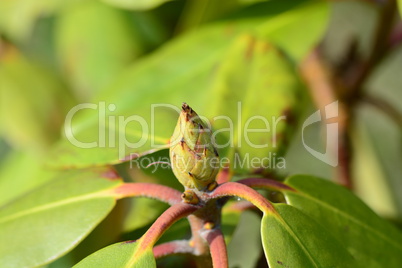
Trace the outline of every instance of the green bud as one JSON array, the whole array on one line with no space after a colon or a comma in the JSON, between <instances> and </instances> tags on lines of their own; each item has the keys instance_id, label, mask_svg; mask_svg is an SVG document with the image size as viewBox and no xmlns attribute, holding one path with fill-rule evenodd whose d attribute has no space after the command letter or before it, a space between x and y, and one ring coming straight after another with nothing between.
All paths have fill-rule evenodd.
<instances>
[{"instance_id":1,"label":"green bud","mask_svg":"<svg viewBox=\"0 0 402 268\"><path fill-rule=\"evenodd\" d=\"M181 112L175 129L170 141L170 156L173 172L182 185L189 189L196 188L199 190L205 190L210 184L214 182L219 169L219 157L216 149L213 143L211 130L208 127L199 117L195 111L185 103L183 103Z\"/></svg>"}]
</instances>

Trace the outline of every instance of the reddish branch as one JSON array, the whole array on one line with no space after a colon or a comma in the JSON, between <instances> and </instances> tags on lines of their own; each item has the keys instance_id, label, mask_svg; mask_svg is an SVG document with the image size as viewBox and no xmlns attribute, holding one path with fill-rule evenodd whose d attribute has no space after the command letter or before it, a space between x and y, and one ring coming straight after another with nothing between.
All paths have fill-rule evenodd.
<instances>
[{"instance_id":1,"label":"reddish branch","mask_svg":"<svg viewBox=\"0 0 402 268\"><path fill-rule=\"evenodd\" d=\"M307 84L314 101L316 105L321 111L325 111L326 106L338 100L337 91L344 91L342 85L338 83L330 73L327 66L324 63L318 50L314 50L310 54L302 63L300 67L302 76ZM340 103L338 110L338 159L339 161L337 179L339 183L350 188L352 187L352 182L350 168L351 150L349 140L348 130L350 125L350 109L346 110L347 106ZM330 143L335 141L326 141Z\"/></svg>"},{"instance_id":2,"label":"reddish branch","mask_svg":"<svg viewBox=\"0 0 402 268\"><path fill-rule=\"evenodd\" d=\"M114 189L115 195L116 193L116 198L135 197L146 197L154 199L173 205L181 202L181 192L166 186L156 184L148 183L125 183Z\"/></svg>"},{"instance_id":3,"label":"reddish branch","mask_svg":"<svg viewBox=\"0 0 402 268\"><path fill-rule=\"evenodd\" d=\"M168 255L183 254L193 254L194 252L194 248L190 246L189 241L187 240L178 240L170 242L169 242L158 245L154 247L153 252L153 253L156 259L164 257Z\"/></svg>"},{"instance_id":4,"label":"reddish branch","mask_svg":"<svg viewBox=\"0 0 402 268\"><path fill-rule=\"evenodd\" d=\"M231 175L229 167L225 167L221 169L217 175L216 180L217 183L220 184L227 182L229 182L231 178L232 174Z\"/></svg>"},{"instance_id":5,"label":"reddish branch","mask_svg":"<svg viewBox=\"0 0 402 268\"><path fill-rule=\"evenodd\" d=\"M228 262L227 251L225 242L224 237L220 229L211 229L213 230L208 230L204 235L205 238L209 245L212 262L214 268L224 268L228 267Z\"/></svg>"},{"instance_id":6,"label":"reddish branch","mask_svg":"<svg viewBox=\"0 0 402 268\"><path fill-rule=\"evenodd\" d=\"M180 219L186 217L196 211L199 207L183 203L179 203L170 207L160 216L157 219L148 230L140 239L142 245L149 247L153 246L159 239L166 230L174 223Z\"/></svg>"},{"instance_id":7,"label":"reddish branch","mask_svg":"<svg viewBox=\"0 0 402 268\"><path fill-rule=\"evenodd\" d=\"M210 195L211 198L217 198L229 196L235 196L246 200L250 202L254 205L259 209L265 213L276 213L276 211L272 204L263 196L253 189L247 186L240 183L234 182L228 182L218 186Z\"/></svg>"}]
</instances>

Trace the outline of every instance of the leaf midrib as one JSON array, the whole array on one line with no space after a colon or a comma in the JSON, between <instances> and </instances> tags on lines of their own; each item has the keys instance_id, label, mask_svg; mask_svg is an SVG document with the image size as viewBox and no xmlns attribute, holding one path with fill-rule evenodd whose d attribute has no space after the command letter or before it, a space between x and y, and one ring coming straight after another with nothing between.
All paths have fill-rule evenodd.
<instances>
[{"instance_id":1,"label":"leaf midrib","mask_svg":"<svg viewBox=\"0 0 402 268\"><path fill-rule=\"evenodd\" d=\"M20 211L10 215L6 216L1 219L0 220L0 224L3 224L10 221L29 215L37 213L60 206L64 206L70 204L92 199L98 199L110 197L113 197L113 194L108 190L102 190L102 191L74 197L61 200L55 202L51 202L43 205Z\"/></svg>"},{"instance_id":2,"label":"leaf midrib","mask_svg":"<svg viewBox=\"0 0 402 268\"><path fill-rule=\"evenodd\" d=\"M293 194L297 194L313 201L324 207L328 208L333 211L337 213L345 218L370 231L375 234L379 237L384 239L384 240L389 242L389 243L402 250L402 245L396 243L392 240L386 236L385 237L382 233L358 220L358 219L344 212L329 204L319 200L310 195L301 192L295 193L293 191Z\"/></svg>"},{"instance_id":3,"label":"leaf midrib","mask_svg":"<svg viewBox=\"0 0 402 268\"><path fill-rule=\"evenodd\" d=\"M285 220L281 217L277 218L282 222L283 222L283 225L288 232L291 236L302 249L314 265L316 268L320 267L307 248L299 238L297 235Z\"/></svg>"}]
</instances>

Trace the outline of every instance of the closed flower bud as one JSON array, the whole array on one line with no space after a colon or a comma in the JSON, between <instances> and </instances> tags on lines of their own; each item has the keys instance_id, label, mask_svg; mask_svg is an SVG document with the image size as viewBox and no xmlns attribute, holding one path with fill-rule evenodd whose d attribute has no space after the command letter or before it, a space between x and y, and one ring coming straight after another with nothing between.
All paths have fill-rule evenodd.
<instances>
[{"instance_id":1,"label":"closed flower bud","mask_svg":"<svg viewBox=\"0 0 402 268\"><path fill-rule=\"evenodd\" d=\"M219 169L219 157L216 149L213 144L211 131L208 127L198 116L196 112L185 103L183 103L181 112L175 129L170 141L170 156L173 172L182 185L189 189L205 190L210 184L214 182Z\"/></svg>"}]
</instances>

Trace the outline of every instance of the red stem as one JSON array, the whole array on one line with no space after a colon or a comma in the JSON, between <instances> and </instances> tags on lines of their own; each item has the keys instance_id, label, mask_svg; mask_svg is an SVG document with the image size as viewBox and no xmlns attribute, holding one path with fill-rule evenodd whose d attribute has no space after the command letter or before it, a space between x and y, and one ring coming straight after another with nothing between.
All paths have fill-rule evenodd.
<instances>
[{"instance_id":1,"label":"red stem","mask_svg":"<svg viewBox=\"0 0 402 268\"><path fill-rule=\"evenodd\" d=\"M181 202L181 192L172 188L165 186L156 184L148 183L125 183L113 190L115 194L117 199L128 197L147 197L151 198L173 205Z\"/></svg>"},{"instance_id":2,"label":"red stem","mask_svg":"<svg viewBox=\"0 0 402 268\"><path fill-rule=\"evenodd\" d=\"M226 245L223 234L222 233L220 229L213 229L209 231L208 231L204 236L210 247L210 251L213 265L214 268L227 268L228 266L228 259Z\"/></svg>"},{"instance_id":3,"label":"red stem","mask_svg":"<svg viewBox=\"0 0 402 268\"><path fill-rule=\"evenodd\" d=\"M281 191L296 191L293 188L285 184L275 180L263 178L246 178L248 179L244 179L237 181L237 182L248 186L254 188L258 188L271 190L283 192Z\"/></svg>"},{"instance_id":4,"label":"red stem","mask_svg":"<svg viewBox=\"0 0 402 268\"><path fill-rule=\"evenodd\" d=\"M184 203L179 203L170 207L160 216L157 219L143 236L138 240L138 247L134 254L132 255L127 267L133 266L136 260L145 253L143 252L151 249L167 229L173 224L180 219L187 216L200 208L198 206L191 205Z\"/></svg>"},{"instance_id":5,"label":"red stem","mask_svg":"<svg viewBox=\"0 0 402 268\"><path fill-rule=\"evenodd\" d=\"M177 241L173 241L161 244L154 247L153 250L154 257L158 259L164 257L168 255L181 254L191 254L194 252L194 248L191 247L188 240L175 240Z\"/></svg>"},{"instance_id":6,"label":"red stem","mask_svg":"<svg viewBox=\"0 0 402 268\"><path fill-rule=\"evenodd\" d=\"M184 203L179 203L174 205L169 208L159 216L156 220L148 230L141 238L141 244L146 246L147 248L153 246L159 239L166 230L173 224L180 219L185 217L196 211L199 207L192 205Z\"/></svg>"},{"instance_id":7,"label":"red stem","mask_svg":"<svg viewBox=\"0 0 402 268\"><path fill-rule=\"evenodd\" d=\"M217 175L216 180L217 183L220 184L225 183L230 181L232 174L231 175L229 167L225 167L221 169Z\"/></svg>"},{"instance_id":8,"label":"red stem","mask_svg":"<svg viewBox=\"0 0 402 268\"><path fill-rule=\"evenodd\" d=\"M218 186L214 191L210 193L210 198L214 198L212 199L228 196L234 196L239 197L248 201L255 205L259 209L265 213L276 213L276 211L272 204L263 196L253 189L243 184L235 182L228 182Z\"/></svg>"}]
</instances>

